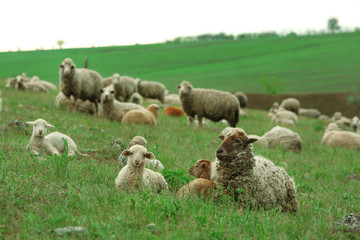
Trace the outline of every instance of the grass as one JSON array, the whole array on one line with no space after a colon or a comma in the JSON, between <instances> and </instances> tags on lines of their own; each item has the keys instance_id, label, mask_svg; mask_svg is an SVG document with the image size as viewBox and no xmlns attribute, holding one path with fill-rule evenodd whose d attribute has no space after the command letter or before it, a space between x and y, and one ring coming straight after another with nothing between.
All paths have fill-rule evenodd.
<instances>
[{"instance_id":1,"label":"grass","mask_svg":"<svg viewBox=\"0 0 360 240\"><path fill-rule=\"evenodd\" d=\"M71 57L79 67L82 67L85 57L89 56L89 68L96 70L104 77L111 76L114 72L139 78L145 80L159 81L165 84L171 92L177 92L176 86L183 80L188 80L196 87L212 88L234 92L240 90L249 93L268 93L263 82L276 80L278 86L282 93L329 92L345 92L352 91L354 87L359 85L360 79L360 72L358 64L360 60L359 32L349 33L329 34L314 36L301 36L293 38L277 38L234 41L204 42L173 44L160 44L78 49L49 50L44 51L10 52L0 53L0 78L13 77L25 71L29 76L37 75L41 78L58 84L58 67L64 58Z\"/></svg>"},{"instance_id":2,"label":"grass","mask_svg":"<svg viewBox=\"0 0 360 240\"><path fill-rule=\"evenodd\" d=\"M198 159L214 160L214 154L220 142L216 137L226 125L210 122L210 126L200 129L189 126L185 118L173 118L160 114L157 127L141 126L129 126L84 114L69 112L65 109L54 108L53 101L58 92L52 91L46 94L37 94L5 88L2 80L0 86L4 100L0 123L0 239L55 239L59 238L106 239L289 239L356 239L356 236L333 228L333 222L351 213L359 213L359 203L360 197L359 180L348 178L354 174L360 176L359 152L343 149L333 149L319 145L326 123L300 117L298 125L292 129L300 134L303 141L303 153L295 154L278 149L265 149L255 146L255 154L264 156L272 160L277 166L284 166L296 183L300 211L295 215L283 213L278 208L269 211L244 209L239 211L235 204L229 201L180 200L175 197L176 191L184 184L193 179L187 172L190 166ZM148 148L165 166L164 175L169 184L170 191L156 195L150 192L126 193L114 189L114 181L120 169L116 158L122 149L110 147L112 140L120 137L125 146L134 135L142 135L148 140ZM72 137L82 152L88 152L90 156L85 158L80 157L70 158L66 156L34 156L24 150L31 136L31 129L7 125L16 118L21 118L22 122L43 118L56 127L53 131L60 131ZM249 133L261 135L274 126L266 116L266 112L247 108L248 119L241 119L237 126L245 129ZM88 231L82 234L71 234L64 236L58 236L52 231L56 228L68 226L85 226Z\"/></svg>"}]
</instances>

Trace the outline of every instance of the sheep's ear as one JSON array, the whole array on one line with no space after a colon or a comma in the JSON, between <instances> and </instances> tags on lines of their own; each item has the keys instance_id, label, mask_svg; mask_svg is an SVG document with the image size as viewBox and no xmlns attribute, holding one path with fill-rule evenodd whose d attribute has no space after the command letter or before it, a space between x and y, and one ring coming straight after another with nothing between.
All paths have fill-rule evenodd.
<instances>
[{"instance_id":1,"label":"sheep's ear","mask_svg":"<svg viewBox=\"0 0 360 240\"><path fill-rule=\"evenodd\" d=\"M62 64L58 67L63 68L64 68L64 64L63 66Z\"/></svg>"},{"instance_id":2,"label":"sheep's ear","mask_svg":"<svg viewBox=\"0 0 360 240\"><path fill-rule=\"evenodd\" d=\"M54 126L50 124L47 123L46 126L49 128L54 128Z\"/></svg>"},{"instance_id":3,"label":"sheep's ear","mask_svg":"<svg viewBox=\"0 0 360 240\"><path fill-rule=\"evenodd\" d=\"M224 140L224 135L219 135L218 138L222 140Z\"/></svg>"},{"instance_id":4,"label":"sheep's ear","mask_svg":"<svg viewBox=\"0 0 360 240\"><path fill-rule=\"evenodd\" d=\"M126 149L121 153L121 157L122 156L126 157L130 155L130 150Z\"/></svg>"},{"instance_id":5,"label":"sheep's ear","mask_svg":"<svg viewBox=\"0 0 360 240\"><path fill-rule=\"evenodd\" d=\"M182 87L179 85L176 87L180 89Z\"/></svg>"},{"instance_id":6,"label":"sheep's ear","mask_svg":"<svg viewBox=\"0 0 360 240\"><path fill-rule=\"evenodd\" d=\"M201 168L205 169L204 168L206 167L206 163L204 162L201 163Z\"/></svg>"},{"instance_id":7,"label":"sheep's ear","mask_svg":"<svg viewBox=\"0 0 360 240\"><path fill-rule=\"evenodd\" d=\"M154 159L155 158L153 153L149 152L148 151L145 155L146 158L149 159Z\"/></svg>"},{"instance_id":8,"label":"sheep's ear","mask_svg":"<svg viewBox=\"0 0 360 240\"><path fill-rule=\"evenodd\" d=\"M26 122L26 124L31 125L35 125L35 122L33 121L29 122Z\"/></svg>"},{"instance_id":9,"label":"sheep's ear","mask_svg":"<svg viewBox=\"0 0 360 240\"><path fill-rule=\"evenodd\" d=\"M244 141L244 145L246 146L251 143L258 141L258 139L254 138L248 138Z\"/></svg>"}]
</instances>

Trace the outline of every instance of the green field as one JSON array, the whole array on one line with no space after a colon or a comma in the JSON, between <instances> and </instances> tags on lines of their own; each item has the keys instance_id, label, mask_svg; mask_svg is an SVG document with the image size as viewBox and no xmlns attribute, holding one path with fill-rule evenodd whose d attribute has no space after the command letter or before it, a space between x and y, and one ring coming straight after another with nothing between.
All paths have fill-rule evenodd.
<instances>
[{"instance_id":1,"label":"green field","mask_svg":"<svg viewBox=\"0 0 360 240\"><path fill-rule=\"evenodd\" d=\"M350 91L360 84L360 32L350 33L330 34L314 36L302 36L291 38L253 39L237 41L224 41L184 43L177 44L171 43L114 47L18 52L8 52L0 53L0 78L7 78L25 72L30 76L37 75L41 78L56 83L58 82L58 67L64 58L71 57L79 67L83 66L85 56L89 56L89 68L96 70L104 77L109 76L116 72L122 75L127 75L143 79L163 82L171 92L177 92L176 87L182 80L188 80L196 87L212 88L230 91L242 90L248 93L267 93L264 84L260 81L276 82L279 93L312 92L342 92Z\"/></svg>"},{"instance_id":2,"label":"green field","mask_svg":"<svg viewBox=\"0 0 360 240\"><path fill-rule=\"evenodd\" d=\"M79 113L72 113L64 109L55 108L53 102L57 92L53 91L46 94L37 94L5 88L4 81L0 81L0 87L4 101L0 121L0 239L73 239L77 238L84 239L356 239L360 237L334 228L333 222L353 212L359 214L360 190L360 171L359 152L343 149L334 149L322 146L320 143L326 124L320 121L300 117L297 126L291 129L300 134L303 141L303 152L299 155L279 149L264 149L258 146L254 147L255 154L270 158L277 166L284 166L288 173L295 179L299 204L299 212L295 215L283 213L278 208L269 211L244 209L238 210L235 203L228 201L179 200L174 195L182 185L192 179L187 172L190 166L198 159L214 159L216 150L220 143L216 137L226 125L210 122L210 126L199 129L188 125L186 118L171 118L160 113L157 127L141 126L134 127ZM116 157L134 135L142 135L148 140L148 148L165 166L164 175L171 190L157 195L149 192L127 193L115 189L114 182L120 169ZM56 127L53 131L60 131L72 137L77 144L80 151L89 153L89 157L44 156L35 157L24 150L31 137L31 128L17 127L7 125L16 118L27 121L43 118ZM261 135L273 127L264 111L245 109L248 115L248 119L241 119L237 126L245 129L247 133ZM52 230L68 226L82 226L87 228L87 232L77 235L57 236ZM121 149L111 148L110 144L114 138L121 138L124 144ZM38 52L50 57L52 52ZM97 64L94 57L93 65Z\"/></svg>"}]
</instances>

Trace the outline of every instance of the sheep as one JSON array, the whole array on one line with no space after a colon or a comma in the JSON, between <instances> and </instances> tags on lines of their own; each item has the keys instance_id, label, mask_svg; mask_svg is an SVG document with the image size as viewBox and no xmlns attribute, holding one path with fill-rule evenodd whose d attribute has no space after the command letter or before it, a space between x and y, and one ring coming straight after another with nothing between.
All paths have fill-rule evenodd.
<instances>
[{"instance_id":1,"label":"sheep","mask_svg":"<svg viewBox=\"0 0 360 240\"><path fill-rule=\"evenodd\" d=\"M216 159L214 165L212 163L211 175L212 179L217 186L217 189L221 188L223 192L231 197L240 204L240 207L259 207L267 210L275 207L278 205L282 206L283 211L297 212L298 206L295 184L292 178L290 178L284 169L276 166L269 160L263 157L259 156L254 157L252 143L257 139L249 138L243 129L237 128L230 131L226 136L219 136L222 142L216 151Z\"/></svg>"},{"instance_id":2,"label":"sheep","mask_svg":"<svg viewBox=\"0 0 360 240\"><path fill-rule=\"evenodd\" d=\"M137 92L134 92L130 97L128 100L128 102L133 103L140 105L142 105L143 101L143 97Z\"/></svg>"},{"instance_id":3,"label":"sheep","mask_svg":"<svg viewBox=\"0 0 360 240\"><path fill-rule=\"evenodd\" d=\"M146 168L150 168L156 171L161 172L163 171L164 167L160 161L156 159L150 159L146 158L145 161L145 166ZM141 136L136 136L130 141L129 146L130 148L135 145L140 145L146 148L146 139ZM124 157L120 154L118 158L119 162L122 167L126 165L127 163L128 157Z\"/></svg>"},{"instance_id":4,"label":"sheep","mask_svg":"<svg viewBox=\"0 0 360 240\"><path fill-rule=\"evenodd\" d=\"M350 127L351 125L351 120L349 118L342 116L342 113L340 112L335 112L332 118L332 121L336 123L338 126L342 127L346 126Z\"/></svg>"},{"instance_id":5,"label":"sheep","mask_svg":"<svg viewBox=\"0 0 360 240\"><path fill-rule=\"evenodd\" d=\"M279 109L279 104L278 102L274 102L270 109L269 110L268 117L272 117L276 111L277 110Z\"/></svg>"},{"instance_id":6,"label":"sheep","mask_svg":"<svg viewBox=\"0 0 360 240\"><path fill-rule=\"evenodd\" d=\"M294 112L296 114L300 113L299 112L300 106L300 101L295 98L287 98L282 101L279 107L282 108L286 109L286 110Z\"/></svg>"},{"instance_id":7,"label":"sheep","mask_svg":"<svg viewBox=\"0 0 360 240\"><path fill-rule=\"evenodd\" d=\"M100 93L103 84L101 75L95 71L87 69L76 68L76 67L72 59L67 58L63 60L60 66L59 77L60 75L60 88L66 97L70 98L71 95L73 95L76 101L79 98L84 101L88 100L94 103L97 110L98 103L100 100Z\"/></svg>"},{"instance_id":8,"label":"sheep","mask_svg":"<svg viewBox=\"0 0 360 240\"><path fill-rule=\"evenodd\" d=\"M47 92L47 88L43 85L36 82L24 81L24 80L20 75L16 77L16 81L15 88L19 89L20 90L28 91L41 92Z\"/></svg>"},{"instance_id":9,"label":"sheep","mask_svg":"<svg viewBox=\"0 0 360 240\"><path fill-rule=\"evenodd\" d=\"M120 75L116 73L111 77L113 77L112 84L114 85L115 93L115 99L121 102L128 102L128 101L132 94L138 92L138 83L135 79L128 76L120 76Z\"/></svg>"},{"instance_id":10,"label":"sheep","mask_svg":"<svg viewBox=\"0 0 360 240\"><path fill-rule=\"evenodd\" d=\"M236 92L233 94L237 97L241 107L243 108L246 107L248 100L248 99L245 93L244 93L240 91Z\"/></svg>"},{"instance_id":11,"label":"sheep","mask_svg":"<svg viewBox=\"0 0 360 240\"><path fill-rule=\"evenodd\" d=\"M298 119L296 114L290 111L286 110L282 108L280 108L276 110L273 110L273 113L271 121L274 123L287 125L292 126L294 126L297 122Z\"/></svg>"},{"instance_id":12,"label":"sheep","mask_svg":"<svg viewBox=\"0 0 360 240\"><path fill-rule=\"evenodd\" d=\"M131 188L139 189L144 187L148 187L158 193L162 190L168 190L168 185L162 175L149 169L145 168L145 159L154 159L154 153L148 152L146 148L140 145L134 145L130 149L126 149L120 154L124 157L128 157L127 164L121 170L115 180L115 186L123 190Z\"/></svg>"},{"instance_id":13,"label":"sheep","mask_svg":"<svg viewBox=\"0 0 360 240\"><path fill-rule=\"evenodd\" d=\"M359 129L357 128L359 121L359 117L355 116L351 119L351 125L354 130L355 130Z\"/></svg>"},{"instance_id":14,"label":"sheep","mask_svg":"<svg viewBox=\"0 0 360 240\"><path fill-rule=\"evenodd\" d=\"M212 121L217 122L223 119L227 120L231 127L235 127L239 119L239 111L240 105L238 99L232 94L228 92L221 91L209 89L194 88L189 82L184 81L178 86L183 109L189 118L189 121L192 122L196 114L199 121L199 126L203 125L202 124L202 118L206 117L207 118Z\"/></svg>"},{"instance_id":15,"label":"sheep","mask_svg":"<svg viewBox=\"0 0 360 240\"><path fill-rule=\"evenodd\" d=\"M121 122L124 116L128 111L145 109L145 108L139 105L132 103L128 103L120 102L116 100L114 95L115 93L113 84L104 88L100 91L101 93L101 100L100 102L98 115L101 117L104 117L108 119L113 121L117 121Z\"/></svg>"},{"instance_id":16,"label":"sheep","mask_svg":"<svg viewBox=\"0 0 360 240\"><path fill-rule=\"evenodd\" d=\"M319 120L327 122L331 121L330 117L324 114L321 114L318 118Z\"/></svg>"},{"instance_id":17,"label":"sheep","mask_svg":"<svg viewBox=\"0 0 360 240\"><path fill-rule=\"evenodd\" d=\"M186 116L185 112L182 109L182 108L170 106L169 106L165 108L163 112L166 115L171 116L175 116L179 117L182 116Z\"/></svg>"},{"instance_id":18,"label":"sheep","mask_svg":"<svg viewBox=\"0 0 360 240\"><path fill-rule=\"evenodd\" d=\"M336 123L330 123L327 127L321 141L321 144L326 146L333 147L344 147L344 148L356 150L360 150L360 136L359 134L348 131L342 131L338 126Z\"/></svg>"},{"instance_id":19,"label":"sheep","mask_svg":"<svg viewBox=\"0 0 360 240\"><path fill-rule=\"evenodd\" d=\"M81 156L88 156L78 151L77 147L74 141L68 136L59 132L53 132L47 135L46 136L47 128L54 128L54 126L48 123L43 119L38 119L35 121L25 123L33 126L33 129L30 141L25 149L30 151L36 155L39 155L43 151L44 151L53 155L56 154L58 155L66 150L65 140L67 144L68 156L73 156L77 153Z\"/></svg>"},{"instance_id":20,"label":"sheep","mask_svg":"<svg viewBox=\"0 0 360 240\"><path fill-rule=\"evenodd\" d=\"M95 104L89 101L90 100L82 101L81 99L77 99L76 102L73 96L72 96L69 98L66 97L63 93L64 92L59 92L55 99L55 106L58 107L62 106L62 105L66 106L69 110L76 110L80 112L91 114L95 114L96 110Z\"/></svg>"},{"instance_id":21,"label":"sheep","mask_svg":"<svg viewBox=\"0 0 360 240\"><path fill-rule=\"evenodd\" d=\"M307 109L303 108L300 108L299 111L299 115L302 116L312 118L319 118L319 117L321 114L319 110L312 108Z\"/></svg>"},{"instance_id":22,"label":"sheep","mask_svg":"<svg viewBox=\"0 0 360 240\"><path fill-rule=\"evenodd\" d=\"M177 94L168 94L170 95L166 95L164 99L164 103L166 104L173 105L177 105L181 106L180 96Z\"/></svg>"},{"instance_id":23,"label":"sheep","mask_svg":"<svg viewBox=\"0 0 360 240\"><path fill-rule=\"evenodd\" d=\"M50 90L55 90L56 88L57 87L53 84L49 82L44 80L39 80L41 79L37 76L35 76L31 78L29 82L30 83L42 85L45 89Z\"/></svg>"},{"instance_id":24,"label":"sheep","mask_svg":"<svg viewBox=\"0 0 360 240\"><path fill-rule=\"evenodd\" d=\"M159 82L153 81L140 81L140 79L137 79L138 83L137 88L138 86L138 92L145 98L153 98L157 99L162 103L164 103L165 99L165 92L166 88L165 85Z\"/></svg>"},{"instance_id":25,"label":"sheep","mask_svg":"<svg viewBox=\"0 0 360 240\"><path fill-rule=\"evenodd\" d=\"M121 122L121 123L128 124L136 125L141 124L145 124L155 126L157 125L157 121L159 106L156 104L150 104L146 109L142 110L132 110L127 112L124 116Z\"/></svg>"},{"instance_id":26,"label":"sheep","mask_svg":"<svg viewBox=\"0 0 360 240\"><path fill-rule=\"evenodd\" d=\"M215 192L216 186L210 179L211 162L205 159L201 159L203 160L198 160L189 170L189 174L195 176L196 179L190 182L189 184L182 186L176 194L177 197L182 197L182 198L196 194L201 198L208 198L213 197L215 196Z\"/></svg>"}]
</instances>

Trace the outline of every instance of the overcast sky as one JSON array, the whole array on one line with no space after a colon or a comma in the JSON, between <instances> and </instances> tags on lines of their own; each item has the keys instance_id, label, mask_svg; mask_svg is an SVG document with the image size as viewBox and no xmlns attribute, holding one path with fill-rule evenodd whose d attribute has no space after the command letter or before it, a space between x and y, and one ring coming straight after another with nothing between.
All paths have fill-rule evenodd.
<instances>
[{"instance_id":1,"label":"overcast sky","mask_svg":"<svg viewBox=\"0 0 360 240\"><path fill-rule=\"evenodd\" d=\"M5 0L0 2L0 23L1 28L0 51L16 50L19 46L23 51L42 47L46 49L57 48L56 40L61 39L65 41L64 48L118 45L126 45L162 42L173 39L179 36L194 36L206 33L216 33L223 32L236 35L241 33L270 31L303 33L309 30L326 30L329 17L336 17L343 28L352 29L360 26L360 0L227 0L216 1L208 0L113 0L61 0L57 1L49 0Z\"/></svg>"}]
</instances>

